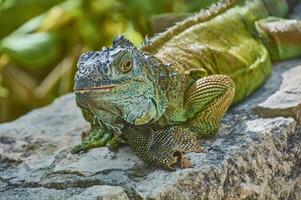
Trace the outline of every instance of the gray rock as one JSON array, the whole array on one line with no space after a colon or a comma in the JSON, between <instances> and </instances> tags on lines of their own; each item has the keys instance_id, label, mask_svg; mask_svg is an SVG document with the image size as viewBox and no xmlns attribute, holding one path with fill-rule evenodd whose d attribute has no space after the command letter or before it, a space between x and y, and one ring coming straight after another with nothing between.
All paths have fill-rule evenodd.
<instances>
[{"instance_id":1,"label":"gray rock","mask_svg":"<svg viewBox=\"0 0 301 200\"><path fill-rule=\"evenodd\" d=\"M82 199L89 200L96 200L94 199L101 200L127 200L128 198L122 187L104 186L94 186L87 189L81 193L77 195L75 195L71 198L67 200L84 200Z\"/></svg>"},{"instance_id":2,"label":"gray rock","mask_svg":"<svg viewBox=\"0 0 301 200\"><path fill-rule=\"evenodd\" d=\"M181 170L168 174L164 172L156 171L148 175L148 177L135 185L135 190L138 196L145 198L160 199L266 199L278 199L282 197L287 200L294 192L296 187L300 187L298 184L299 179L290 178L291 174L299 170L298 162L301 156L297 154L301 147L300 138L295 146L291 150L288 146L289 140L294 137L298 137L295 132L296 124L292 118L277 118L273 119L261 119L251 120L238 125L237 130L231 133L226 137L220 138L208 148L208 153L201 155L192 152L189 156L195 167L191 169ZM293 153L287 153L292 150L297 152ZM238 131L241 131L240 136Z\"/></svg>"},{"instance_id":3,"label":"gray rock","mask_svg":"<svg viewBox=\"0 0 301 200\"><path fill-rule=\"evenodd\" d=\"M266 117L285 116L289 116L294 118L298 121L300 119L301 111L301 65L290 70L289 70L282 74L283 78L282 84L277 92L272 95L265 101L259 104L256 108L257 113L261 116Z\"/></svg>"},{"instance_id":4,"label":"gray rock","mask_svg":"<svg viewBox=\"0 0 301 200\"><path fill-rule=\"evenodd\" d=\"M139 162L141 160L137 156L132 153L131 149L127 145L127 147L122 148L122 150L118 152L112 152L107 148L101 148L93 149L88 152L83 156L79 156L71 154L68 154L64 160L57 162L54 168L54 172L66 171L71 172L76 172L80 171L84 174L92 174L96 173L100 171L113 170L126 170L130 169L134 167L135 163ZM101 157L98 155L102 155ZM89 163L89 165L86 164Z\"/></svg>"},{"instance_id":5,"label":"gray rock","mask_svg":"<svg viewBox=\"0 0 301 200\"><path fill-rule=\"evenodd\" d=\"M100 148L78 155L72 155L70 151L71 147L79 143L81 131L86 131L90 126L84 120L79 109L75 105L73 93L57 99L52 105L34 111L20 118L13 122L0 125L0 200L25 199L35 200L54 199L226 199L301 199L301 178L300 174L301 156L301 135L300 120L298 116L300 101L300 71L301 60L293 60L275 64L272 75L263 87L245 101L231 108L224 118L219 132L215 138L199 142L206 148L207 153L191 153L187 155L193 164L192 168L172 171L151 167L143 162L126 146L113 153L106 148ZM270 118L261 118L255 112L260 106L263 112L269 113ZM290 107L298 107L298 112L291 112ZM275 110L290 110L287 115Z\"/></svg>"},{"instance_id":6,"label":"gray rock","mask_svg":"<svg viewBox=\"0 0 301 200\"><path fill-rule=\"evenodd\" d=\"M78 155L70 154L70 148L80 142L80 133L88 129L88 125L83 119L79 110L74 103L74 95L70 94L60 98L51 105L42 109L38 109L13 122L0 125L0 199L80 199L84 198L89 199L181 199L301 199L300 163L301 153L301 130L297 125L296 119L290 117L260 118L253 111L257 104L267 101L278 90L282 88L284 75L299 68L301 60L293 60L275 65L272 76L260 90L242 103L232 108L224 118L218 135L214 139L201 141L202 145L207 149L207 153L191 153L187 155L194 166L189 169L171 171L150 167L139 159L127 146L122 148L117 152L111 152L106 148L100 148Z\"/></svg>"},{"instance_id":7,"label":"gray rock","mask_svg":"<svg viewBox=\"0 0 301 200\"><path fill-rule=\"evenodd\" d=\"M0 193L0 200L22 200L41 199L45 200L62 199L66 199L70 198L78 193L75 189L70 189L62 190L43 188L15 188L14 190L10 190Z\"/></svg>"}]
</instances>

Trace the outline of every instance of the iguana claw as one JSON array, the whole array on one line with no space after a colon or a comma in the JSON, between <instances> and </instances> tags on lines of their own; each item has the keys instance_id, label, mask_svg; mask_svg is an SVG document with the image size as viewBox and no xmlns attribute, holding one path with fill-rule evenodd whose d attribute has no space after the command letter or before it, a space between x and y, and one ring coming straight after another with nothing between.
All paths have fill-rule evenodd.
<instances>
[{"instance_id":1,"label":"iguana claw","mask_svg":"<svg viewBox=\"0 0 301 200\"><path fill-rule=\"evenodd\" d=\"M79 145L74 146L71 151L72 154L77 154L84 151L85 150L82 144L77 144Z\"/></svg>"}]
</instances>

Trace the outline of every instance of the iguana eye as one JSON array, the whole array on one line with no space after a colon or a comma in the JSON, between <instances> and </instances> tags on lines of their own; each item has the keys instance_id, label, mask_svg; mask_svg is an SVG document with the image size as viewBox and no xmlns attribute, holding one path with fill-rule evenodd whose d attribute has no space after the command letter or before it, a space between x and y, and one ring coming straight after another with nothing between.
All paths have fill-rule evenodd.
<instances>
[{"instance_id":1,"label":"iguana eye","mask_svg":"<svg viewBox=\"0 0 301 200\"><path fill-rule=\"evenodd\" d=\"M133 65L132 60L126 59L128 60L125 60L122 64L121 69L120 67L121 72L126 73L127 73L131 70Z\"/></svg>"},{"instance_id":2,"label":"iguana eye","mask_svg":"<svg viewBox=\"0 0 301 200\"><path fill-rule=\"evenodd\" d=\"M114 65L119 73L123 73L124 74L128 73L132 70L133 66L133 59L130 53L126 51L120 51L122 52L118 52L114 57L113 65Z\"/></svg>"}]
</instances>

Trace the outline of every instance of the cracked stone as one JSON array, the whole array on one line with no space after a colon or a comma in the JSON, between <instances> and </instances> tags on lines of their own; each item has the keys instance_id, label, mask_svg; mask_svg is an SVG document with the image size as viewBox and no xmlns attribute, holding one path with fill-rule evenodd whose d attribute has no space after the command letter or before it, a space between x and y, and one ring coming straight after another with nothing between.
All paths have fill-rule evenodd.
<instances>
[{"instance_id":1,"label":"cracked stone","mask_svg":"<svg viewBox=\"0 0 301 200\"><path fill-rule=\"evenodd\" d=\"M140 160L136 155L132 153L130 148L128 146L122 148L117 152L112 152L107 148L101 148L93 149L88 152L83 154L75 155L68 154L65 159L57 163L54 168L54 172L63 171L68 171L70 172L75 171L79 171L85 174L91 174L96 173L102 171L116 169L125 170L133 168L136 163L140 161ZM89 163L89 165L86 164Z\"/></svg>"}]
</instances>

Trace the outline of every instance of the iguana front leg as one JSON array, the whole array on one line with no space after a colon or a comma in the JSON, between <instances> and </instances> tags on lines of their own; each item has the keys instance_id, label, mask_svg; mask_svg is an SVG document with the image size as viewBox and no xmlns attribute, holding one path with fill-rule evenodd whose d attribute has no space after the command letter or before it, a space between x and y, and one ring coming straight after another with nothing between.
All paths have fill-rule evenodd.
<instances>
[{"instance_id":1,"label":"iguana front leg","mask_svg":"<svg viewBox=\"0 0 301 200\"><path fill-rule=\"evenodd\" d=\"M167 127L157 130L153 129L148 125L137 126L129 125L125 127L123 132L123 136L134 152L143 160L150 163L169 169L174 169L175 165L178 164L180 168L186 168L191 166L190 161L182 155L187 152L202 152L203 148L200 147L194 134L187 129L177 126L173 126Z\"/></svg>"},{"instance_id":2,"label":"iguana front leg","mask_svg":"<svg viewBox=\"0 0 301 200\"><path fill-rule=\"evenodd\" d=\"M85 152L93 148L107 146L114 149L118 148L119 144L119 142L114 135L112 131L109 131L102 126L94 119L94 115L89 111L91 110L84 108L86 107L82 107L82 112L85 119L90 122L91 127L89 131L87 132L82 133L81 138L82 136L82 143L77 145L76 146L72 148L71 152L74 153L79 153L83 151Z\"/></svg>"},{"instance_id":3,"label":"iguana front leg","mask_svg":"<svg viewBox=\"0 0 301 200\"><path fill-rule=\"evenodd\" d=\"M199 137L206 137L210 136L217 131L220 125L220 120L225 113L232 102L235 94L235 85L231 78L225 75L212 75L196 80L188 89L185 94L184 103L184 107L185 115L187 119L185 126L190 128L192 131L197 132Z\"/></svg>"}]
</instances>

